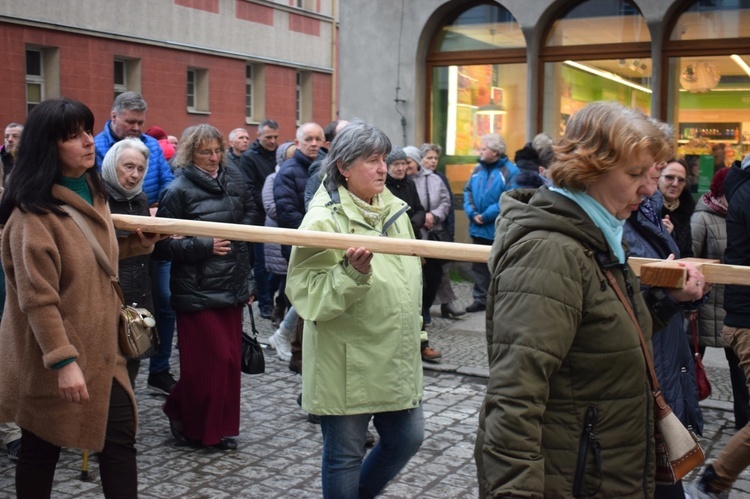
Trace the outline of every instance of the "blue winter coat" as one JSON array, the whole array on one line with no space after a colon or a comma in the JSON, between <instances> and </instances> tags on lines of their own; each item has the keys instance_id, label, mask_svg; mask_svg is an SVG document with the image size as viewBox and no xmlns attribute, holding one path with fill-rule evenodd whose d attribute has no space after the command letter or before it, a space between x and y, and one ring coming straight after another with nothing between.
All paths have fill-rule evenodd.
<instances>
[{"instance_id":1,"label":"blue winter coat","mask_svg":"<svg viewBox=\"0 0 750 499\"><path fill-rule=\"evenodd\" d=\"M702 413L698 402L696 381L693 358L683 324L683 314L675 314L664 329L654 332L652 339L653 347L654 366L660 386L666 401L683 424L692 428L698 434L702 434L703 422ZM659 222L658 226L651 222L643 211L643 206L631 215L624 227L623 239L627 246L629 256L664 259L671 253L677 258L681 256L674 240L661 224L660 216L663 199L658 191L649 199Z\"/></svg>"},{"instance_id":2,"label":"blue winter coat","mask_svg":"<svg viewBox=\"0 0 750 499\"><path fill-rule=\"evenodd\" d=\"M174 178L171 169L164 156L161 147L156 139L148 135L142 134L140 139L148 148L150 152L149 156L148 169L144 181L142 189L147 197L149 205L158 202L162 192ZM101 173L101 167L104 157L111 147L120 140L114 137L111 132L111 121L107 121L104 126L104 130L95 137L95 143L97 167Z\"/></svg>"},{"instance_id":3,"label":"blue winter coat","mask_svg":"<svg viewBox=\"0 0 750 499\"><path fill-rule=\"evenodd\" d=\"M281 228L295 229L299 227L306 213L304 195L309 175L308 171L313 161L297 149L293 156L282 164L274 179L273 192L277 210L277 223ZM291 251L291 246L282 245L282 254L288 261Z\"/></svg>"},{"instance_id":4,"label":"blue winter coat","mask_svg":"<svg viewBox=\"0 0 750 499\"><path fill-rule=\"evenodd\" d=\"M495 221L500 211L500 198L503 192L509 189L513 178L519 171L515 164L509 160L508 156L504 156L494 163L488 164L481 161L464 188L464 209L470 223L469 233L471 237L494 240L495 230ZM474 222L474 217L481 214L484 222L480 226Z\"/></svg>"}]
</instances>

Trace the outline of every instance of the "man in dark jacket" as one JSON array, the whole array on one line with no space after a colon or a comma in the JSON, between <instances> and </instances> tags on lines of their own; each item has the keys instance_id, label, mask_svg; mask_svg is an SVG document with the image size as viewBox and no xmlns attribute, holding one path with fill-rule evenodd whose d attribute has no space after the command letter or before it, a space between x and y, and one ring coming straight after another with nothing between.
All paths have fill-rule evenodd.
<instances>
[{"instance_id":1,"label":"man in dark jacket","mask_svg":"<svg viewBox=\"0 0 750 499\"><path fill-rule=\"evenodd\" d=\"M241 172L241 158L244 152L248 150L250 144L249 133L243 128L236 128L229 133L228 138L228 142L230 146L227 150L226 155L226 163Z\"/></svg>"},{"instance_id":2,"label":"man in dark jacket","mask_svg":"<svg viewBox=\"0 0 750 499\"><path fill-rule=\"evenodd\" d=\"M298 128L295 141L297 148L293 156L282 164L274 180L274 196L277 208L277 221L280 227L294 229L299 227L305 215L304 193L309 176L309 168L318 156L318 151L325 143L324 132L321 126L315 123L306 123ZM292 247L286 245L282 247L282 252L288 261Z\"/></svg>"},{"instance_id":3,"label":"man in dark jacket","mask_svg":"<svg viewBox=\"0 0 750 499\"><path fill-rule=\"evenodd\" d=\"M279 125L275 120L265 119L258 125L258 138L242 153L239 166L246 180L249 194L258 210L257 215L251 224L263 226L265 222L265 212L262 201L262 189L267 177L276 170L276 150L278 145ZM273 296L278 288L278 283L271 284L270 276L265 267L264 245L260 243L253 243L253 249L254 261L253 266L258 292L258 301L261 317L271 320L273 311Z\"/></svg>"},{"instance_id":4,"label":"man in dark jacket","mask_svg":"<svg viewBox=\"0 0 750 499\"><path fill-rule=\"evenodd\" d=\"M750 154L742 160L740 167L734 164L728 174L724 184L728 207L726 220L727 238L727 245L724 256L725 264L750 266ZM693 490L689 491L694 499L726 497L734 482L742 471L750 465L750 425L746 425L732 437L721 452L718 458L705 468L699 480L692 484ZM724 295L724 308L726 312L722 336L739 358L747 379L750 384L750 286L726 285Z\"/></svg>"},{"instance_id":5,"label":"man in dark jacket","mask_svg":"<svg viewBox=\"0 0 750 499\"><path fill-rule=\"evenodd\" d=\"M16 123L9 123L5 129L4 138L4 143L2 147L0 147L0 158L2 161L2 176L7 177L12 170L15 163L15 157L17 148L23 129L23 125ZM0 186L2 186L3 181Z\"/></svg>"}]
</instances>

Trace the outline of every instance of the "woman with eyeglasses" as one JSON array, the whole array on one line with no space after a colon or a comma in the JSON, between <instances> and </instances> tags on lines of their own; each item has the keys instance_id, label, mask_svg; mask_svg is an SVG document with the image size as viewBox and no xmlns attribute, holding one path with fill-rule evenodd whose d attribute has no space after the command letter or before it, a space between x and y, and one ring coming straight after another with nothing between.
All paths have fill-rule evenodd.
<instances>
[{"instance_id":1,"label":"woman with eyeglasses","mask_svg":"<svg viewBox=\"0 0 750 499\"><path fill-rule=\"evenodd\" d=\"M179 445L212 446L222 450L237 450L236 437L239 433L241 338L243 307L254 300L255 288L252 271L250 248L248 244L219 238L178 236L159 242L156 249L159 256L172 261L170 282L172 304L175 309L180 350L180 378L168 397L163 410L169 419L171 432ZM225 146L222 134L210 125L202 124L188 128L184 133L172 162L178 174L161 196L157 216L171 218L250 225L257 215L257 208L247 192L242 174L225 163Z\"/></svg>"},{"instance_id":2,"label":"woman with eyeglasses","mask_svg":"<svg viewBox=\"0 0 750 499\"><path fill-rule=\"evenodd\" d=\"M658 182L658 186L663 198L663 205L661 211L662 222L677 244L682 258L692 257L693 253L690 220L695 208L695 203L687 187L687 163L682 159L671 159L663 170Z\"/></svg>"}]
</instances>

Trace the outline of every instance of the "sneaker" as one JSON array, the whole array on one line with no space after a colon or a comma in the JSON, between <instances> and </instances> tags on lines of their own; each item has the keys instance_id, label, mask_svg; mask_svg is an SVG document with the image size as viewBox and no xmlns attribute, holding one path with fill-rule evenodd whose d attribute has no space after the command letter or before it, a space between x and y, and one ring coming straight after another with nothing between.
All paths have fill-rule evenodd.
<instances>
[{"instance_id":1,"label":"sneaker","mask_svg":"<svg viewBox=\"0 0 750 499\"><path fill-rule=\"evenodd\" d=\"M275 331L273 335L268 338L268 343L271 348L277 352L277 355L281 361L288 362L290 361L292 356L291 349L291 345L288 340L290 334L286 334L287 338L286 342L282 336L284 332L289 332L280 328Z\"/></svg>"},{"instance_id":2,"label":"sneaker","mask_svg":"<svg viewBox=\"0 0 750 499\"><path fill-rule=\"evenodd\" d=\"M442 354L437 350L429 346L425 346L421 351L421 356L423 361L431 362L435 362L442 358Z\"/></svg>"},{"instance_id":3,"label":"sneaker","mask_svg":"<svg viewBox=\"0 0 750 499\"><path fill-rule=\"evenodd\" d=\"M21 439L19 438L6 444L7 452L9 459L13 461L18 461L20 453L21 447Z\"/></svg>"},{"instance_id":4,"label":"sneaker","mask_svg":"<svg viewBox=\"0 0 750 499\"><path fill-rule=\"evenodd\" d=\"M177 383L172 374L168 371L157 373L152 373L148 375L147 385L149 389L160 394L169 395L171 391Z\"/></svg>"},{"instance_id":5,"label":"sneaker","mask_svg":"<svg viewBox=\"0 0 750 499\"><path fill-rule=\"evenodd\" d=\"M486 304L481 303L477 301L474 301L473 303L466 307L466 311L467 313L471 313L478 312L486 310Z\"/></svg>"}]
</instances>

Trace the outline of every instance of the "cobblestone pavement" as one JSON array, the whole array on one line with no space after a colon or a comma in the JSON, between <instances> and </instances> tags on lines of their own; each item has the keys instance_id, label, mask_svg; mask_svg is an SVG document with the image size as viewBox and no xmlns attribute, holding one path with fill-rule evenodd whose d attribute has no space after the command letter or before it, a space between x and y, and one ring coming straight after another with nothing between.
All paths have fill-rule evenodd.
<instances>
[{"instance_id":1,"label":"cobblestone pavement","mask_svg":"<svg viewBox=\"0 0 750 499\"><path fill-rule=\"evenodd\" d=\"M271 350L266 350L267 368L264 375L242 377L242 417L238 452L178 447L171 436L166 418L160 410L165 398L150 393L146 387L146 366L142 367L136 386L140 423L138 438L139 494L141 498L320 498L320 453L322 442L319 427L308 422L295 400L300 389L300 377L289 371ZM424 399L426 438L419 452L384 492L383 498L474 498L478 493L475 468L472 456L479 408L484 394L487 372L483 313L475 313L453 321L439 317L439 307L432 307L433 325L428 329L431 345L443 352L443 361L437 364L425 364ZM701 442L709 458L714 457L734 432L728 369L719 361L707 370L713 386L713 396L702 403L705 422L704 437ZM80 481L81 451L63 450L58 467L53 492L53 498L102 498L96 460L92 459L89 473L92 481ZM15 496L14 465L4 457L0 459L0 498ZM750 473L746 471L740 477L731 494L731 498L750 498ZM454 284L460 308L471 303L470 283ZM256 322L263 340L274 330L269 321L257 318ZM178 366L176 349L173 365Z\"/></svg>"}]
</instances>

